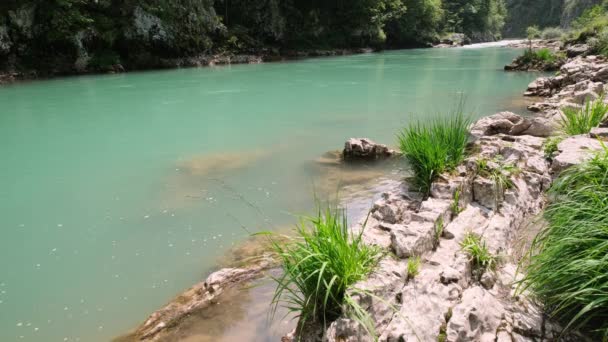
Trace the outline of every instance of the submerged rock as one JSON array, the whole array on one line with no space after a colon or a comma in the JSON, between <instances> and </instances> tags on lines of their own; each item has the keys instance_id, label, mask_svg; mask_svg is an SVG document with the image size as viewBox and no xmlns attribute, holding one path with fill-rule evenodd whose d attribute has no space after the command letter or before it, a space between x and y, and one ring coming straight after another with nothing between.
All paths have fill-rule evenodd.
<instances>
[{"instance_id":1,"label":"submerged rock","mask_svg":"<svg viewBox=\"0 0 608 342\"><path fill-rule=\"evenodd\" d=\"M350 138L345 144L343 155L344 160L349 161L369 161L387 159L399 155L400 153L390 148L383 144L379 144L367 138Z\"/></svg>"}]
</instances>

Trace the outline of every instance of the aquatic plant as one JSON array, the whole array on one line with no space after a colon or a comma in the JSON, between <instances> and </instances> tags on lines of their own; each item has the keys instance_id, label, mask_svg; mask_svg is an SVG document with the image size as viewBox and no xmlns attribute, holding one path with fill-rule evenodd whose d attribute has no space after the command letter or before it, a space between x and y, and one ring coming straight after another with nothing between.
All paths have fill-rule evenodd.
<instances>
[{"instance_id":1,"label":"aquatic plant","mask_svg":"<svg viewBox=\"0 0 608 342\"><path fill-rule=\"evenodd\" d=\"M603 95L593 101L587 100L584 107L581 109L577 109L569 107L562 108L563 116L561 122L561 126L564 133L571 135L586 134L590 132L592 128L597 127L607 117L608 109L608 105L603 102L604 97Z\"/></svg>"},{"instance_id":2,"label":"aquatic plant","mask_svg":"<svg viewBox=\"0 0 608 342\"><path fill-rule=\"evenodd\" d=\"M378 248L364 244L362 240L363 230L356 235L349 231L345 210L328 207L323 210L319 209L316 216L302 218L296 228L296 236L289 238L288 243L271 238L273 248L281 264L283 275L274 279L277 285L273 300L274 309L281 305L299 318L298 334L307 323L318 323L325 324L344 314L358 321L369 330L374 329L368 317L352 297L354 291L348 291L350 286L363 279L370 273L382 255Z\"/></svg>"},{"instance_id":3,"label":"aquatic plant","mask_svg":"<svg viewBox=\"0 0 608 342\"><path fill-rule=\"evenodd\" d=\"M564 171L555 182L549 192L551 201L544 214L547 225L534 239L530 253L522 263L527 272L520 285L519 292L529 290L544 302L547 312L555 318L561 321L567 329L576 329L597 334L598 339L608 340L608 259L608 147L605 150L587 162Z\"/></svg>"},{"instance_id":4,"label":"aquatic plant","mask_svg":"<svg viewBox=\"0 0 608 342\"><path fill-rule=\"evenodd\" d=\"M490 252L482 238L478 235L468 231L460 244L461 250L468 255L475 269L483 271L495 269L498 258Z\"/></svg>"},{"instance_id":5,"label":"aquatic plant","mask_svg":"<svg viewBox=\"0 0 608 342\"><path fill-rule=\"evenodd\" d=\"M436 118L427 123L415 122L404 128L398 136L400 149L409 163L414 173L413 183L421 193L428 194L432 183L441 173L452 170L465 158L465 150L468 140L468 128L470 124L470 119L464 115L462 103L455 112L447 117Z\"/></svg>"}]
</instances>

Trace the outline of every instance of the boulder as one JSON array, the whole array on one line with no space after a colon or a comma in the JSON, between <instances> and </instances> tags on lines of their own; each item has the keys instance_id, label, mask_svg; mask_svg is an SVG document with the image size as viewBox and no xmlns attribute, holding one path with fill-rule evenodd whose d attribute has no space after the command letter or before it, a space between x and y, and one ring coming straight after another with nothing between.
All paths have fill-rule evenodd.
<instances>
[{"instance_id":1,"label":"boulder","mask_svg":"<svg viewBox=\"0 0 608 342\"><path fill-rule=\"evenodd\" d=\"M579 135L567 138L558 144L558 153L554 158L551 166L551 170L556 173L575 165L579 164L593 157L594 154L603 150L602 144L598 140L585 135Z\"/></svg>"},{"instance_id":2,"label":"boulder","mask_svg":"<svg viewBox=\"0 0 608 342\"><path fill-rule=\"evenodd\" d=\"M570 46L566 49L566 53L569 58L575 57L581 55L585 55L589 53L590 51L590 47L586 44L576 44Z\"/></svg>"},{"instance_id":3,"label":"boulder","mask_svg":"<svg viewBox=\"0 0 608 342\"><path fill-rule=\"evenodd\" d=\"M529 135L541 137L546 137L552 135L554 128L551 121L543 117L529 118L520 116L511 112L502 112L480 119L471 127L471 134L476 137L489 136L498 134L519 135Z\"/></svg>"},{"instance_id":4,"label":"boulder","mask_svg":"<svg viewBox=\"0 0 608 342\"><path fill-rule=\"evenodd\" d=\"M377 143L367 138L350 138L345 144L343 155L344 160L349 161L369 161L385 159L393 157L400 154L398 152L389 148L385 145Z\"/></svg>"}]
</instances>

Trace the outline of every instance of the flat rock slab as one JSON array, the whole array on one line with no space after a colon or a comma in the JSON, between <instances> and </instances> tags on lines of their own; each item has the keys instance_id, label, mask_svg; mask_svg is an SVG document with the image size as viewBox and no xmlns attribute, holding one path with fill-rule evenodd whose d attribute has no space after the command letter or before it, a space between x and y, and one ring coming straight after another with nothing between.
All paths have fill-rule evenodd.
<instances>
[{"instance_id":1,"label":"flat rock slab","mask_svg":"<svg viewBox=\"0 0 608 342\"><path fill-rule=\"evenodd\" d=\"M553 172L559 172L572 166L577 165L593 157L598 152L602 151L603 149L601 142L594 138L592 138L586 135L580 135L576 136L573 136L566 139L559 143L558 148L559 154L554 159L551 168Z\"/></svg>"},{"instance_id":2,"label":"flat rock slab","mask_svg":"<svg viewBox=\"0 0 608 342\"><path fill-rule=\"evenodd\" d=\"M608 127L596 127L598 128L593 128L590 133L590 137L593 138L604 140L608 140Z\"/></svg>"}]
</instances>

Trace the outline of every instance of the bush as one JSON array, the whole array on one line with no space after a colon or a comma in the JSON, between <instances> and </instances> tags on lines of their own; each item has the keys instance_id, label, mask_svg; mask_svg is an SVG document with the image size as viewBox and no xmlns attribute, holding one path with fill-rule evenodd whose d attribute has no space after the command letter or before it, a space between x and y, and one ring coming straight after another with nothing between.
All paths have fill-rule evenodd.
<instances>
[{"instance_id":1,"label":"bush","mask_svg":"<svg viewBox=\"0 0 608 342\"><path fill-rule=\"evenodd\" d=\"M526 30L526 34L528 39L530 40L540 38L542 33L538 27L539 26L529 26Z\"/></svg>"},{"instance_id":2,"label":"bush","mask_svg":"<svg viewBox=\"0 0 608 342\"><path fill-rule=\"evenodd\" d=\"M551 201L544 214L547 225L538 235L533 242L531 252L527 260L527 274L522 281L519 291L530 290L542 300L548 313L562 322L566 327L597 334L599 340L608 338L608 249L608 147L604 151L586 163L571 168L562 173L549 191Z\"/></svg>"},{"instance_id":3,"label":"bush","mask_svg":"<svg viewBox=\"0 0 608 342\"><path fill-rule=\"evenodd\" d=\"M316 216L303 218L297 228L295 238L290 238L286 244L284 240L271 239L273 248L282 264L283 275L275 279L277 286L273 300L274 308L282 304L291 312L295 312L299 320L299 330L308 322L320 322L324 324L344 314L350 315L368 327L364 313L352 299L347 291L350 286L363 279L371 272L381 256L379 249L364 244L361 237L362 231L358 234L350 234L345 212L339 209L328 208L324 210L319 210Z\"/></svg>"},{"instance_id":4,"label":"bush","mask_svg":"<svg viewBox=\"0 0 608 342\"><path fill-rule=\"evenodd\" d=\"M599 126L606 117L608 110L608 105L603 103L604 96L601 96L600 98L594 101L586 101L584 109L576 109L568 107L562 109L563 115L561 123L562 130L567 134L570 135L586 134L590 132L592 128Z\"/></svg>"},{"instance_id":5,"label":"bush","mask_svg":"<svg viewBox=\"0 0 608 342\"><path fill-rule=\"evenodd\" d=\"M452 170L463 161L468 140L468 128L470 124L470 119L464 116L462 103L455 112L448 117L435 119L427 123L415 122L406 127L398 136L400 148L414 172L413 183L421 193L428 194L431 184L441 173Z\"/></svg>"},{"instance_id":6,"label":"bush","mask_svg":"<svg viewBox=\"0 0 608 342\"><path fill-rule=\"evenodd\" d=\"M543 30L540 35L542 39L549 40L557 40L562 38L565 34L563 30L561 28L557 27L550 27L543 29Z\"/></svg>"}]
</instances>

